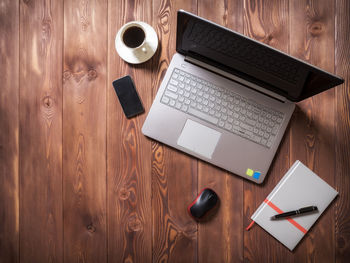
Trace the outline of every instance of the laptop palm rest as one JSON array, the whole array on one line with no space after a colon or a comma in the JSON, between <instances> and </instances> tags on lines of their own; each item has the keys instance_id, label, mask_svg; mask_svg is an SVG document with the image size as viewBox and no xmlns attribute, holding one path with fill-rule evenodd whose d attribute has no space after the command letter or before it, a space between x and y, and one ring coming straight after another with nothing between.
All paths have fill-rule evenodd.
<instances>
[{"instance_id":1,"label":"laptop palm rest","mask_svg":"<svg viewBox=\"0 0 350 263\"><path fill-rule=\"evenodd\" d=\"M211 159L212 155L221 136L221 133L215 130L194 121L187 119L183 129L177 141L178 145L196 153L209 159Z\"/></svg>"}]
</instances>

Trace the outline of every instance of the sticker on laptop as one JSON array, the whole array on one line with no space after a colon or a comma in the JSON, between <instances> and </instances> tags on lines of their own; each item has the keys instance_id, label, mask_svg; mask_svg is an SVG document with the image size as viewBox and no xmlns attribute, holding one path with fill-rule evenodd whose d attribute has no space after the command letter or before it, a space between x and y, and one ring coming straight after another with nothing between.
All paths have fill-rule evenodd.
<instances>
[{"instance_id":1,"label":"sticker on laptop","mask_svg":"<svg viewBox=\"0 0 350 263\"><path fill-rule=\"evenodd\" d=\"M249 177L253 177L253 178L258 180L261 174L261 172L259 171L255 171L252 169L248 168L246 171L246 175L251 176Z\"/></svg>"}]
</instances>

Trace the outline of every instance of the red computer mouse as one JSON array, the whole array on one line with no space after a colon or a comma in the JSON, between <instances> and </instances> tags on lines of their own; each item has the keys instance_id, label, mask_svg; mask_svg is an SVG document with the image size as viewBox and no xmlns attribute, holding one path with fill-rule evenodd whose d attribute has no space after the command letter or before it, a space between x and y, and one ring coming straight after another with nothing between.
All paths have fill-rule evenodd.
<instances>
[{"instance_id":1,"label":"red computer mouse","mask_svg":"<svg viewBox=\"0 0 350 263\"><path fill-rule=\"evenodd\" d=\"M194 218L198 220L203 219L208 213L211 210L218 204L219 199L217 195L213 190L208 188L203 188L200 192L194 201L187 208L190 215Z\"/></svg>"}]
</instances>

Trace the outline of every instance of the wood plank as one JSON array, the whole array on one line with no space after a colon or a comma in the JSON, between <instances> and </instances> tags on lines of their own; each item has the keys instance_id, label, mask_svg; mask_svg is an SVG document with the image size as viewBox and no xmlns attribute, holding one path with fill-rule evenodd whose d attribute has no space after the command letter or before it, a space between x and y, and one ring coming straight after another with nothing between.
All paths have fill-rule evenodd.
<instances>
[{"instance_id":1,"label":"wood plank","mask_svg":"<svg viewBox=\"0 0 350 263\"><path fill-rule=\"evenodd\" d=\"M190 217L187 212L187 205L190 204L197 194L197 161L193 158L157 142L152 142L152 209L153 231L153 262L197 262L197 225ZM181 8L193 13L197 13L197 3L195 0L191 1L175 1L153 0L153 25L156 29L161 45L159 51L159 60L153 65L157 71L153 74L152 87L153 97L154 97L166 71L172 57L175 52L176 40L176 26L177 10Z\"/></svg>"},{"instance_id":2,"label":"wood plank","mask_svg":"<svg viewBox=\"0 0 350 263\"><path fill-rule=\"evenodd\" d=\"M0 55L1 59L0 76L1 89L0 96L0 125L1 129L0 136L0 218L2 218L0 228L0 262L19 262L19 192L18 175L19 153L18 137L19 123L19 110L18 112L19 102L18 98L19 94L19 1L3 0L0 3L0 34L1 38L0 45Z\"/></svg>"},{"instance_id":3,"label":"wood plank","mask_svg":"<svg viewBox=\"0 0 350 263\"><path fill-rule=\"evenodd\" d=\"M335 150L334 146L335 140L335 102L334 89L328 91L298 103L298 107L295 113L295 117L292 122L290 160L290 166L296 159L302 162L332 186L335 186ZM310 2L310 1L299 0L291 2L290 7L290 20L291 32L290 51L292 55L307 61L328 71L334 72L334 3L327 1ZM318 262L332 262L334 259L334 205L332 205L325 212L313 228L309 231L295 251L295 258L298 262L306 260Z\"/></svg>"},{"instance_id":4,"label":"wood plank","mask_svg":"<svg viewBox=\"0 0 350 263\"><path fill-rule=\"evenodd\" d=\"M20 71L19 76L20 92L19 141L20 161L19 165L20 185L20 258L22 262L62 262L63 257L62 214L62 80L62 67L63 1L44 1L40 3L31 1L20 1Z\"/></svg>"},{"instance_id":5,"label":"wood plank","mask_svg":"<svg viewBox=\"0 0 350 263\"><path fill-rule=\"evenodd\" d=\"M350 65L349 61L350 53L349 47L350 31L350 21L349 17L350 9L350 2L345 0L340 0L336 2L336 20L335 24L336 36L335 45L336 51L335 58L336 74L345 78L345 84L336 88L336 105L335 109L336 113L336 160L335 179L336 189L340 192L336 201L335 212L335 255L336 262L347 262L350 257L350 195L349 191L350 187L350 149L350 91Z\"/></svg>"},{"instance_id":6,"label":"wood plank","mask_svg":"<svg viewBox=\"0 0 350 263\"><path fill-rule=\"evenodd\" d=\"M125 1L109 1L108 42L108 76L107 93L108 97L107 118L107 150L108 160L107 164L108 188L108 262L152 262L152 229L151 186L151 143L142 135L141 130L146 114L130 119L125 117L112 85L112 81L125 75L130 75L133 79L137 90L145 108L149 108L152 101L152 69L151 65L154 58L142 65L130 65L123 61L116 52L114 44L115 35L124 23L137 20L152 24L152 6L149 2Z\"/></svg>"},{"instance_id":7,"label":"wood plank","mask_svg":"<svg viewBox=\"0 0 350 263\"><path fill-rule=\"evenodd\" d=\"M267 1L244 1L244 34L262 42L285 52L289 52L289 8L288 1L279 1L278 3ZM290 136L289 127L286 132L263 184L259 185L253 184L252 182L244 181L244 227L248 226L251 221L250 217L271 191L289 168ZM283 245L273 238L259 226L256 226L248 232L244 231L244 259L253 262L259 262L264 258L271 262L290 262L289 252Z\"/></svg>"},{"instance_id":8,"label":"wood plank","mask_svg":"<svg viewBox=\"0 0 350 263\"><path fill-rule=\"evenodd\" d=\"M64 90L63 105L63 158L64 162L63 177L64 195L64 261L69 262L107 262L106 197L106 112L107 46L107 1L94 1L65 1L64 6L64 62L63 85Z\"/></svg>"},{"instance_id":9,"label":"wood plank","mask_svg":"<svg viewBox=\"0 0 350 263\"><path fill-rule=\"evenodd\" d=\"M243 182L242 178L222 170L204 162L200 161L198 164L198 191L206 187L212 188L218 195L220 199L220 205L216 215L209 220L205 222L198 224L198 262L238 262L243 261ZM218 2L207 0L198 2L198 15L236 31L243 32L243 1L227 2Z\"/></svg>"}]
</instances>

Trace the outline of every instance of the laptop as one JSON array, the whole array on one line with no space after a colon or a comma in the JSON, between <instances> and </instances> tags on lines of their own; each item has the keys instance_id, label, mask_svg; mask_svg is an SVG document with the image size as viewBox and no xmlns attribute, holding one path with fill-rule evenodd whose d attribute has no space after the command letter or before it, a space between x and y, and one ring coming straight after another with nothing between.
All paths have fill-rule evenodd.
<instances>
[{"instance_id":1,"label":"laptop","mask_svg":"<svg viewBox=\"0 0 350 263\"><path fill-rule=\"evenodd\" d=\"M268 171L295 108L295 103L343 83L343 79L293 57L273 48L183 10L178 10L177 17L176 53L173 57L142 128L143 134L154 139L256 183L262 183Z\"/></svg>"}]
</instances>

